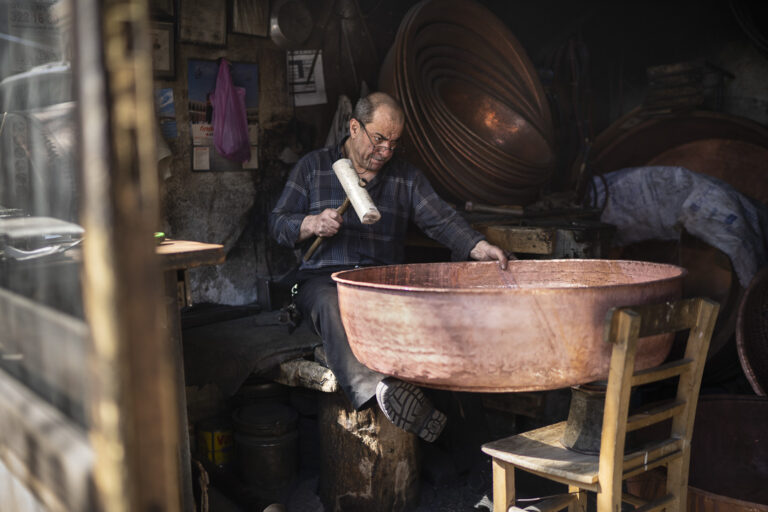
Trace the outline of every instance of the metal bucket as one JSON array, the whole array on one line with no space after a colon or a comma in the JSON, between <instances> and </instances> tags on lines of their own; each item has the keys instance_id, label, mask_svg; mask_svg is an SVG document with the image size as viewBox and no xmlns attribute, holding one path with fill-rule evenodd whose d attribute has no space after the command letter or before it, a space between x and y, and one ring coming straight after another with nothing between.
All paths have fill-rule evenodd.
<instances>
[{"instance_id":1,"label":"metal bucket","mask_svg":"<svg viewBox=\"0 0 768 512\"><path fill-rule=\"evenodd\" d=\"M605 407L606 383L600 385L596 383L571 387L571 401L565 430L562 437L561 442L565 447L577 452L595 455L599 454L601 441L603 417Z\"/></svg>"},{"instance_id":2,"label":"metal bucket","mask_svg":"<svg viewBox=\"0 0 768 512\"><path fill-rule=\"evenodd\" d=\"M298 413L290 407L273 403L246 406L239 409L233 414L235 454L235 459L238 472L243 481L257 490L260 497L279 500L294 482L298 473L298 433L297 429Z\"/></svg>"},{"instance_id":3,"label":"metal bucket","mask_svg":"<svg viewBox=\"0 0 768 512\"><path fill-rule=\"evenodd\" d=\"M195 433L198 453L206 460L219 467L223 467L230 463L232 459L233 443L233 431L232 424L227 418L210 418L197 423Z\"/></svg>"}]
</instances>

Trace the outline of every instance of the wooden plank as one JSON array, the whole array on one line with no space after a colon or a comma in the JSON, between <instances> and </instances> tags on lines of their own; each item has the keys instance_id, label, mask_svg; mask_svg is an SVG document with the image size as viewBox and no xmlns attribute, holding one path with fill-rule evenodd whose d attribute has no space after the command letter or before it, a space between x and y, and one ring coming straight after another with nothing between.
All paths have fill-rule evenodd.
<instances>
[{"instance_id":1,"label":"wooden plank","mask_svg":"<svg viewBox=\"0 0 768 512\"><path fill-rule=\"evenodd\" d=\"M84 511L97 510L91 498L93 455L85 430L78 426L7 373L0 369L0 430L2 438L0 445L0 458L11 473L52 511Z\"/></svg>"},{"instance_id":2,"label":"wooden plank","mask_svg":"<svg viewBox=\"0 0 768 512\"><path fill-rule=\"evenodd\" d=\"M557 512L569 506L577 500L577 496L573 494L562 494L549 497L533 505L522 508L515 506L509 507L508 512Z\"/></svg>"},{"instance_id":3,"label":"wooden plank","mask_svg":"<svg viewBox=\"0 0 768 512\"><path fill-rule=\"evenodd\" d=\"M674 400L661 403L651 404L636 412L627 419L627 431L634 431L665 420L670 418L679 413L685 408L686 402L679 400Z\"/></svg>"},{"instance_id":4,"label":"wooden plank","mask_svg":"<svg viewBox=\"0 0 768 512\"><path fill-rule=\"evenodd\" d=\"M633 377L632 384L633 387L663 380L680 375L689 370L693 361L687 358L677 360L652 368L636 372Z\"/></svg>"},{"instance_id":5,"label":"wooden plank","mask_svg":"<svg viewBox=\"0 0 768 512\"><path fill-rule=\"evenodd\" d=\"M616 332L618 316L613 314L614 311L633 311L640 316L641 320L639 338L665 333L669 333L691 328L696 324L698 309L698 299L685 299L672 303L651 304L622 307L609 311L608 316L613 315L613 321L609 323L605 333L606 342L616 338Z\"/></svg>"},{"instance_id":6,"label":"wooden plank","mask_svg":"<svg viewBox=\"0 0 768 512\"><path fill-rule=\"evenodd\" d=\"M215 265L224 263L226 255L224 251L223 245L203 243L194 241L176 240L167 239L157 246L156 253L161 259L161 265L163 270L175 269L186 269L206 265Z\"/></svg>"},{"instance_id":7,"label":"wooden plank","mask_svg":"<svg viewBox=\"0 0 768 512\"><path fill-rule=\"evenodd\" d=\"M627 474L635 469L646 467L658 459L662 458L674 453L681 451L683 446L682 440L669 438L652 444L645 449L632 452L625 455L623 461L623 465L625 469L625 476L630 476Z\"/></svg>"},{"instance_id":8,"label":"wooden plank","mask_svg":"<svg viewBox=\"0 0 768 512\"><path fill-rule=\"evenodd\" d=\"M87 357L90 336L88 326L84 321L60 312L4 289L0 288L0 317L3 321L3 328L0 334L0 355L2 367L79 422L85 424L84 400L87 395L85 381L87 373L83 371L83 365Z\"/></svg>"},{"instance_id":9,"label":"wooden plank","mask_svg":"<svg viewBox=\"0 0 768 512\"><path fill-rule=\"evenodd\" d=\"M683 454L678 451L666 455L644 465L630 470L625 470L624 474L624 478L630 478L637 475L654 469L661 466L668 465L673 462L680 460Z\"/></svg>"},{"instance_id":10,"label":"wooden plank","mask_svg":"<svg viewBox=\"0 0 768 512\"><path fill-rule=\"evenodd\" d=\"M491 226L479 227L478 230L485 235L489 243L493 244L508 252L532 254L552 254L556 243L557 234L557 230L553 228L534 227L526 226L505 226L493 225Z\"/></svg>"},{"instance_id":11,"label":"wooden plank","mask_svg":"<svg viewBox=\"0 0 768 512\"><path fill-rule=\"evenodd\" d=\"M636 507L638 507L647 503L647 500L638 497L627 493L622 493L622 502L628 503Z\"/></svg>"},{"instance_id":12,"label":"wooden plank","mask_svg":"<svg viewBox=\"0 0 768 512\"><path fill-rule=\"evenodd\" d=\"M634 512L656 512L667 508L677 499L673 496L667 495L666 496L659 498L637 508Z\"/></svg>"},{"instance_id":13,"label":"wooden plank","mask_svg":"<svg viewBox=\"0 0 768 512\"><path fill-rule=\"evenodd\" d=\"M175 448L179 469L179 482L181 497L182 511L194 505L193 494L191 450L188 425L182 338L180 311L181 303L177 293L178 287L177 270L171 269L164 272L165 304L165 319L167 342L167 347L170 353L170 359L164 366L165 372L171 375L174 383L175 399L170 402L176 407L175 414L169 415L168 426L175 427L175 436L167 436L175 440ZM157 407L160 403L156 403L144 409L144 414L151 414L153 406Z\"/></svg>"}]
</instances>

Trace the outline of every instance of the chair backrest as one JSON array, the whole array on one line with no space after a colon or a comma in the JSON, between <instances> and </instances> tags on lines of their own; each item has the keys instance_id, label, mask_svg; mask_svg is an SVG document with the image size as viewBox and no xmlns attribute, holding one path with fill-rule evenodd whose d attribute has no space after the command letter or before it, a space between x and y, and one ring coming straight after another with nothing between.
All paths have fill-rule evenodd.
<instances>
[{"instance_id":1,"label":"chair backrest","mask_svg":"<svg viewBox=\"0 0 768 512\"><path fill-rule=\"evenodd\" d=\"M685 510L690 446L696 407L704 365L719 306L708 299L694 298L659 304L617 308L609 312L606 324L606 339L613 344L604 411L599 466L599 479L601 490L598 496L598 510L615 510L621 502L622 480L660 466L667 466L667 495L651 505L670 509ZM653 368L635 372L634 365L638 338L680 331L690 329L683 357ZM632 387L677 378L675 397L643 405L641 410L628 413ZM670 435L640 449L632 449L625 455L626 433L670 420L671 424Z\"/></svg>"}]
</instances>

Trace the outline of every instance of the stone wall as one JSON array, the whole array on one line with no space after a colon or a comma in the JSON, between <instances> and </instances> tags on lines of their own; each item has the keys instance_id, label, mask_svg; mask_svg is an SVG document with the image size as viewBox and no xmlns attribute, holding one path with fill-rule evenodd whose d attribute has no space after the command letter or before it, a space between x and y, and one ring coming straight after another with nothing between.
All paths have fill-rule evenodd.
<instances>
[{"instance_id":1,"label":"stone wall","mask_svg":"<svg viewBox=\"0 0 768 512\"><path fill-rule=\"evenodd\" d=\"M280 154L296 152L296 139L293 106L287 89L286 54L267 39L229 34L227 48L211 48L198 45L178 44L176 80L155 83L157 88L173 87L177 123L178 137L167 141L171 150L170 175L163 183L162 193L163 209L163 229L168 237L224 244L227 255L226 263L218 266L190 270L191 294L193 303L209 302L236 305L257 302L257 278L286 272L294 260L293 252L276 247L267 234L267 217L290 169L290 162L281 161ZM213 60L223 57L236 62L255 62L259 64L259 166L257 170L225 172L201 172L192 170L187 85L187 60L191 58Z\"/></svg>"}]
</instances>

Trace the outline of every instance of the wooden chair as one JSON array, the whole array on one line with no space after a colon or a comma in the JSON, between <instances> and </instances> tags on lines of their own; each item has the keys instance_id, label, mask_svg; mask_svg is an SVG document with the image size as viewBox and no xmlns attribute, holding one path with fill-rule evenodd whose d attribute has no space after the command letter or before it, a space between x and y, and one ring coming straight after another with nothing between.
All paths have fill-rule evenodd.
<instances>
[{"instance_id":1,"label":"wooden chair","mask_svg":"<svg viewBox=\"0 0 768 512\"><path fill-rule=\"evenodd\" d=\"M619 308L610 311L606 324L606 339L613 344L603 417L599 455L587 455L565 448L560 441L566 426L563 422L485 444L481 450L492 457L494 512L505 512L515 504L514 469L519 468L534 474L568 485L569 492L538 503L535 510L554 511L568 507L569 512L586 511L587 490L597 493L597 512L620 512L622 501L638 507L637 511L648 512L662 510L685 512L686 506L690 445L702 373L719 306L710 300L699 298L661 304ZM690 329L683 357L651 369L634 372L637 338ZM621 493L624 479L666 465L666 495L647 503L636 497ZM674 378L678 377L675 398L641 406L642 410L629 413L630 393L633 387ZM671 419L671 435L625 454L625 434Z\"/></svg>"}]
</instances>

